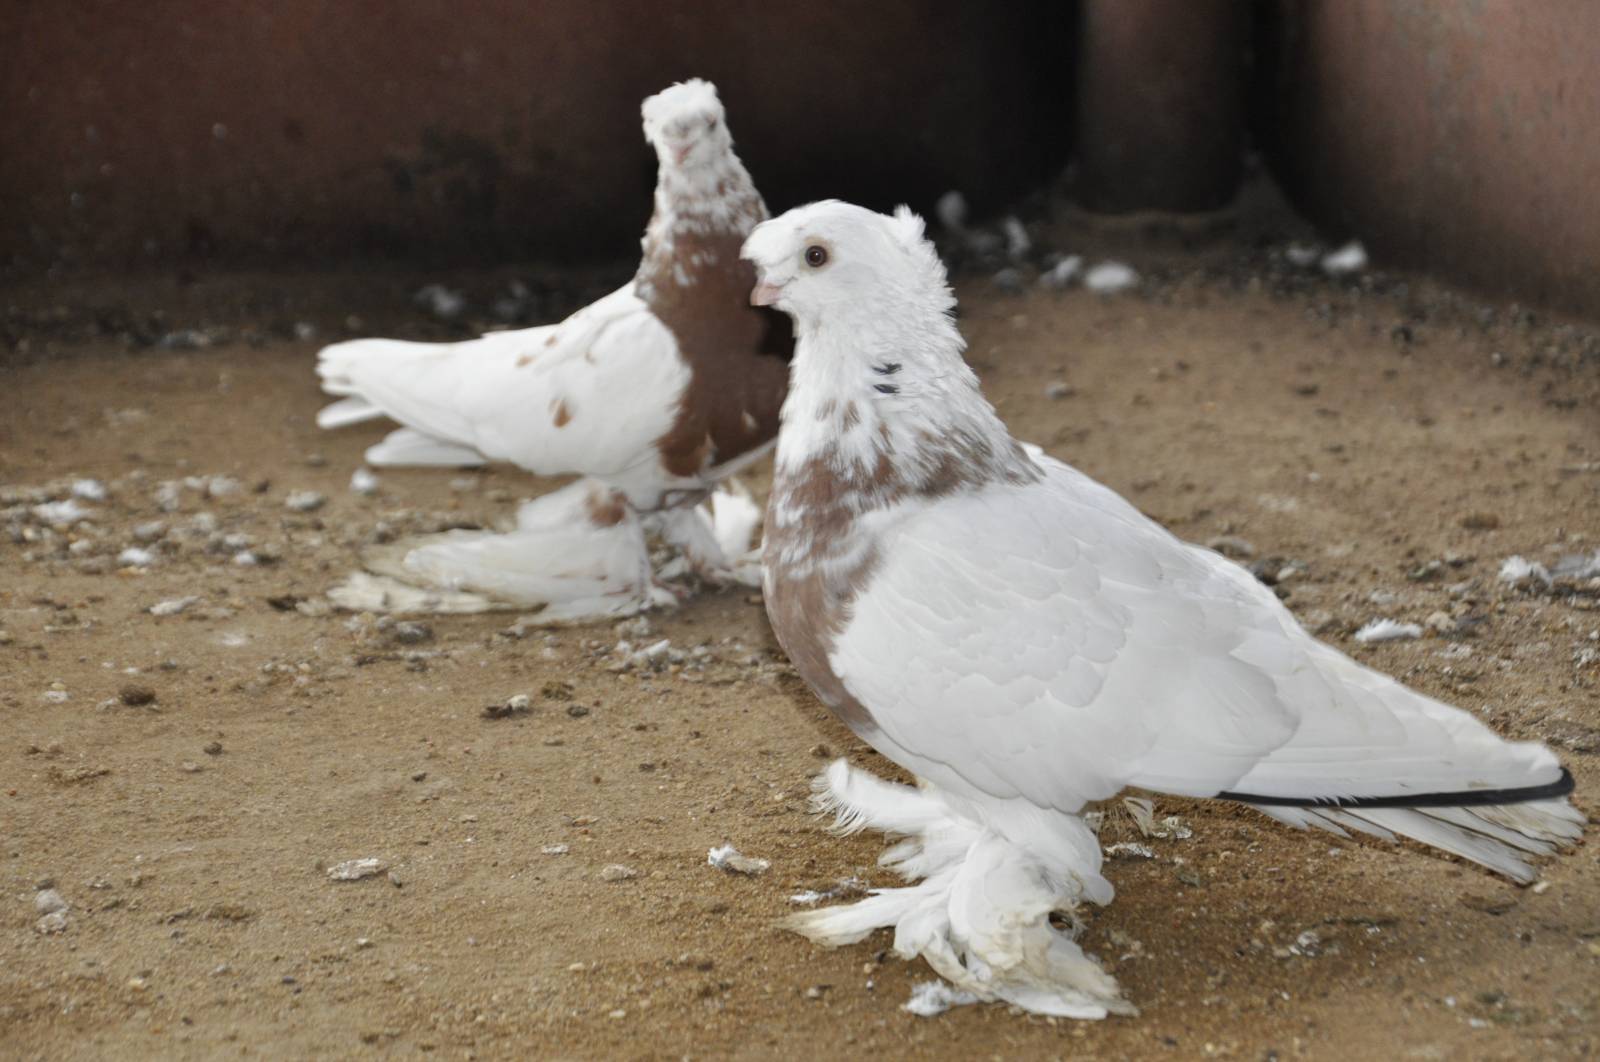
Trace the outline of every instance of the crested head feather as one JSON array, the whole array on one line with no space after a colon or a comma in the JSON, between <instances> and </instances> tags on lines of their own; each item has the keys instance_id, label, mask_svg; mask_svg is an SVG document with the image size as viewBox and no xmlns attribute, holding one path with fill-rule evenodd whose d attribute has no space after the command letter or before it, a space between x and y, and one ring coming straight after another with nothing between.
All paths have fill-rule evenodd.
<instances>
[{"instance_id":1,"label":"crested head feather","mask_svg":"<svg viewBox=\"0 0 1600 1062\"><path fill-rule=\"evenodd\" d=\"M674 84L647 98L641 103L641 114L646 139L654 143L672 124L688 120L712 118L721 119L725 114L714 84L698 77Z\"/></svg>"}]
</instances>

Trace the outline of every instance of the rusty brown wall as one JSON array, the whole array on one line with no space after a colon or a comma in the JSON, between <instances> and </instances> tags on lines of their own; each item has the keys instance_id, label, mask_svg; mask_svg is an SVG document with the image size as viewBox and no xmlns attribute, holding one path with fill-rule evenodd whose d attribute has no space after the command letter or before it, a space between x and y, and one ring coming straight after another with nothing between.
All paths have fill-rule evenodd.
<instances>
[{"instance_id":1,"label":"rusty brown wall","mask_svg":"<svg viewBox=\"0 0 1600 1062\"><path fill-rule=\"evenodd\" d=\"M1245 126L1242 102L1248 7L1238 0L1082 0L1076 97L1075 195L1089 209L1107 212L1146 210L1196 211L1222 208L1236 195L1241 176Z\"/></svg>"},{"instance_id":2,"label":"rusty brown wall","mask_svg":"<svg viewBox=\"0 0 1600 1062\"><path fill-rule=\"evenodd\" d=\"M1363 237L1378 259L1430 269L1493 291L1600 315L1600 2L1581 0L1281 0L1273 5L1262 50L1271 64L1263 126L1277 170L1296 202L1328 228Z\"/></svg>"},{"instance_id":3,"label":"rusty brown wall","mask_svg":"<svg viewBox=\"0 0 1600 1062\"><path fill-rule=\"evenodd\" d=\"M0 5L0 263L29 269L58 261L120 266L206 257L298 261L382 254L429 260L626 253L648 213L653 160L639 132L639 100L674 80L698 74L719 83L740 151L774 207L831 194L885 206L906 198L925 205L952 186L995 205L1045 181L1064 162L1069 90L1062 88L1071 9L1052 0L986 5L934 0L754 4L720 0L8 0Z\"/></svg>"}]
</instances>

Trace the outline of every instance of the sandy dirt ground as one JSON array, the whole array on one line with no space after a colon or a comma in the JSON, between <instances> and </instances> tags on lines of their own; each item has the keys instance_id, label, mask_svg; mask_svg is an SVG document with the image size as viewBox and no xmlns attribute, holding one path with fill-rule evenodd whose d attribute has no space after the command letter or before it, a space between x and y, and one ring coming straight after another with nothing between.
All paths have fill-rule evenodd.
<instances>
[{"instance_id":1,"label":"sandy dirt ground","mask_svg":"<svg viewBox=\"0 0 1600 1062\"><path fill-rule=\"evenodd\" d=\"M1291 831L1237 806L1157 800L1157 816L1180 815L1192 837L1144 838L1121 805L1108 806L1103 839L1150 848L1107 860L1118 899L1085 915L1085 944L1122 982L1141 1015L1083 1024L976 1005L921 1019L901 1007L929 969L894 958L887 934L832 952L775 928L799 893L895 883L876 866L880 836L831 837L807 810L810 777L832 755L895 774L824 712L782 659L751 590L712 590L644 621L543 632L506 613L401 623L329 611L321 597L370 543L408 531L504 519L516 499L549 487L515 472L384 471L376 495L352 493L348 479L381 428L319 433L312 356L326 338L388 330L441 338L456 331L411 307L415 276L159 278L8 291L0 382L0 860L0 1055L11 1058L686 1057L1079 1058L1578 1058L1600 1049L1600 877L1592 844L1546 864L1543 883L1524 889L1428 851ZM1554 743L1592 807L1600 789L1600 581L1507 586L1496 575L1510 554L1546 564L1600 547L1600 343L1591 330L1400 277L1322 280L1238 233L1201 242L1180 231L1126 251L1147 279L1134 294L1002 293L983 275L962 281L963 325L987 390L1017 433L1099 477L1186 538L1245 551L1306 624L1359 659L1477 714L1508 735ZM1380 616L1423 625L1416 641L1358 646L1353 631ZM772 865L753 877L707 866L707 850L726 842ZM501 317L543 316L603 285L603 278ZM336 882L329 869L358 858L380 860L380 873ZM507 275L453 277L485 305ZM654 664L631 662L628 649L666 639L673 649ZM53 508L83 478L85 518ZM528 711L492 719L483 710L522 694ZM327 498L308 512L285 505L300 490Z\"/></svg>"}]
</instances>

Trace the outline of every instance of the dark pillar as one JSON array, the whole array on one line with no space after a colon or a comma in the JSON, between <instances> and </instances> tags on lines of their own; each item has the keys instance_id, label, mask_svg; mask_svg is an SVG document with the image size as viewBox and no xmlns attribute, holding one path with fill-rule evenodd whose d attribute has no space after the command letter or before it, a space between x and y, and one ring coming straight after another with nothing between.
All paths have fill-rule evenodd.
<instances>
[{"instance_id":1,"label":"dark pillar","mask_svg":"<svg viewBox=\"0 0 1600 1062\"><path fill-rule=\"evenodd\" d=\"M1151 209L1183 211L1211 210L1231 201L1240 180L1244 132L1241 99L1243 50L1247 20L1246 7L1238 0L1082 0L1076 125L1077 197L1089 209L1111 212Z\"/></svg>"}]
</instances>

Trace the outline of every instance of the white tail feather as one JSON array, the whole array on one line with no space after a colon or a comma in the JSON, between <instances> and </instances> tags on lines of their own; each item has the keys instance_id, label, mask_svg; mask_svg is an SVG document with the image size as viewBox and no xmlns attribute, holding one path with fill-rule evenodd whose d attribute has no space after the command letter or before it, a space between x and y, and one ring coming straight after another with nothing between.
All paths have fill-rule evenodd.
<instances>
[{"instance_id":1,"label":"white tail feather","mask_svg":"<svg viewBox=\"0 0 1600 1062\"><path fill-rule=\"evenodd\" d=\"M482 454L468 446L437 439L409 428L400 428L391 432L379 443L369 448L365 454L366 462L376 467L477 467L488 463Z\"/></svg>"},{"instance_id":2,"label":"white tail feather","mask_svg":"<svg viewBox=\"0 0 1600 1062\"><path fill-rule=\"evenodd\" d=\"M321 428L331 430L379 418L385 414L361 396L347 397L323 407L316 416L316 423Z\"/></svg>"},{"instance_id":3,"label":"white tail feather","mask_svg":"<svg viewBox=\"0 0 1600 1062\"><path fill-rule=\"evenodd\" d=\"M1565 799L1497 806L1429 808L1367 808L1257 807L1261 812L1281 822L1301 828L1315 827L1344 835L1341 827L1350 827L1392 842L1397 834L1475 862L1522 884L1536 879L1538 873L1518 854L1548 855L1580 838L1585 817Z\"/></svg>"}]
</instances>

